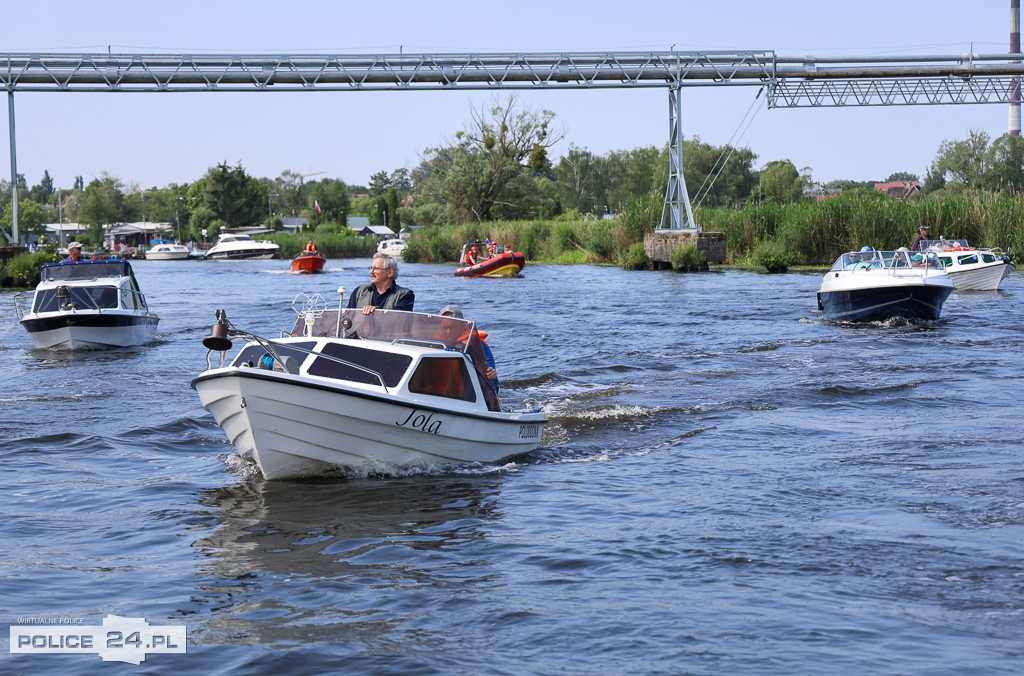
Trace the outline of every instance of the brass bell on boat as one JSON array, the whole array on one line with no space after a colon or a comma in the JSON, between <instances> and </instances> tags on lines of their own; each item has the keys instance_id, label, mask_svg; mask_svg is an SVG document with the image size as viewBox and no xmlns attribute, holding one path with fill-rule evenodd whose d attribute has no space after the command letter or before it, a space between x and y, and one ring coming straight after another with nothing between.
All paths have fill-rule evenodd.
<instances>
[{"instance_id":1,"label":"brass bell on boat","mask_svg":"<svg viewBox=\"0 0 1024 676\"><path fill-rule=\"evenodd\" d=\"M224 352L230 349L232 345L231 339L228 336L228 327L225 310L216 310L217 321L211 326L211 330L209 335L203 339L203 345L212 351Z\"/></svg>"}]
</instances>

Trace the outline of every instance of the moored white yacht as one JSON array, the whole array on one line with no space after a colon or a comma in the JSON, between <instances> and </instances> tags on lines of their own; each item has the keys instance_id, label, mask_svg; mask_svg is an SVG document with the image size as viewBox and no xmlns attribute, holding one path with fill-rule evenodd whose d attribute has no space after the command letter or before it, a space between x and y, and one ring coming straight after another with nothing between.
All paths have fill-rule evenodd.
<instances>
[{"instance_id":1,"label":"moored white yacht","mask_svg":"<svg viewBox=\"0 0 1024 676\"><path fill-rule=\"evenodd\" d=\"M935 253L942 262L957 291L973 291L996 290L1008 274L1014 270L1013 254L996 249L971 247L965 239L926 240L926 250Z\"/></svg>"},{"instance_id":2,"label":"moored white yacht","mask_svg":"<svg viewBox=\"0 0 1024 676\"><path fill-rule=\"evenodd\" d=\"M253 240L248 234L240 233L223 233L218 238L214 246L205 253L204 258L216 260L253 260L273 258L279 249L279 245L273 242Z\"/></svg>"},{"instance_id":3,"label":"moored white yacht","mask_svg":"<svg viewBox=\"0 0 1024 676\"><path fill-rule=\"evenodd\" d=\"M400 257L408 245L406 241L402 239L387 239L380 242L377 246L377 252L386 254L397 257Z\"/></svg>"},{"instance_id":4,"label":"moored white yacht","mask_svg":"<svg viewBox=\"0 0 1024 676\"><path fill-rule=\"evenodd\" d=\"M943 304L953 290L953 284L936 255L930 251L911 259L911 252L905 248L894 251L875 251L866 247L863 251L846 253L840 256L823 279L817 295L818 305L825 319L839 321L882 321L893 318L909 320L939 320Z\"/></svg>"},{"instance_id":5,"label":"moored white yacht","mask_svg":"<svg viewBox=\"0 0 1024 676\"><path fill-rule=\"evenodd\" d=\"M155 239L150 243L150 248L146 250L145 257L148 260L187 260L190 255L190 250L184 245L164 239Z\"/></svg>"},{"instance_id":6,"label":"moored white yacht","mask_svg":"<svg viewBox=\"0 0 1024 676\"><path fill-rule=\"evenodd\" d=\"M380 310L365 316L361 310L328 310L322 297L316 296L302 308L292 333L271 341L230 327L222 312L204 344L209 348L207 370L191 381L205 409L212 414L241 455L253 459L266 479L287 479L314 476L346 469L366 474L413 468L430 469L470 463L493 463L537 448L546 419L539 411L505 411L500 407L495 389L485 375L487 366L481 342L472 322L429 314ZM225 366L224 361L232 336L248 339L243 348ZM208 360L215 351L221 353L221 365L213 368Z\"/></svg>"},{"instance_id":7,"label":"moored white yacht","mask_svg":"<svg viewBox=\"0 0 1024 676\"><path fill-rule=\"evenodd\" d=\"M140 345L153 341L159 317L149 310L145 297L141 292L129 262L120 258L49 264L41 267L39 283L32 295L31 307L22 307L28 292L15 296L15 305L21 323L29 333L37 348L64 349L100 349Z\"/></svg>"}]
</instances>

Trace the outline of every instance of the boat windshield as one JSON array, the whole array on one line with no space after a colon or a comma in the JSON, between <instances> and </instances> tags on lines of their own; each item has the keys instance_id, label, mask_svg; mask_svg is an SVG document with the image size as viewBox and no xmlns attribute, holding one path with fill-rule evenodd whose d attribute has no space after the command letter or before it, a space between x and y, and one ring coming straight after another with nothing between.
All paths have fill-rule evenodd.
<instances>
[{"instance_id":1,"label":"boat windshield","mask_svg":"<svg viewBox=\"0 0 1024 676\"><path fill-rule=\"evenodd\" d=\"M61 310L93 310L112 309L118 307L118 288L108 285L100 286L79 286L51 288L40 290L36 293L33 308L33 313L57 312ZM66 289L67 295L61 296L61 289Z\"/></svg>"},{"instance_id":2,"label":"boat windshield","mask_svg":"<svg viewBox=\"0 0 1024 676\"><path fill-rule=\"evenodd\" d=\"M392 310L380 310L364 315L361 308L339 310L329 309L311 318L312 322L307 332L305 315L300 313L291 332L292 336L331 337L355 337L367 340L425 345L442 349L448 348L468 352L467 340L474 328L474 322L453 317Z\"/></svg>"},{"instance_id":3,"label":"boat windshield","mask_svg":"<svg viewBox=\"0 0 1024 676\"><path fill-rule=\"evenodd\" d=\"M880 251L852 252L846 253L839 257L833 265L830 271L884 269L891 270L901 268L922 268L938 270L944 270L943 263L934 252L911 252L905 248L893 251Z\"/></svg>"},{"instance_id":4,"label":"boat windshield","mask_svg":"<svg viewBox=\"0 0 1024 676\"><path fill-rule=\"evenodd\" d=\"M58 263L43 265L40 269L40 281L57 281L86 280L104 277L119 277L132 276L132 270L130 264L124 260L101 260L99 261L82 261L74 263Z\"/></svg>"},{"instance_id":5,"label":"boat windshield","mask_svg":"<svg viewBox=\"0 0 1024 676\"><path fill-rule=\"evenodd\" d=\"M933 248L938 250L965 249L971 248L966 239L941 239L939 240L924 240L923 243L924 249Z\"/></svg>"}]
</instances>

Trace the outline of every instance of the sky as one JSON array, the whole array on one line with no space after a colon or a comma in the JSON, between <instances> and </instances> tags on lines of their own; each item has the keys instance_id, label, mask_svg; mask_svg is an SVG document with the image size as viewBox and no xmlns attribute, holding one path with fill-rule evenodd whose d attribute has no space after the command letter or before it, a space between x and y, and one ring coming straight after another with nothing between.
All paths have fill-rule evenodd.
<instances>
[{"instance_id":1,"label":"sky","mask_svg":"<svg viewBox=\"0 0 1024 676\"><path fill-rule=\"evenodd\" d=\"M153 53L368 54L532 51L773 50L780 56L893 56L1007 52L1010 26L1008 0L938 1L910 4L879 0L842 2L715 0L588 2L547 0L356 3L343 1L229 2L217 0L60 2L39 0L7 4L0 27L0 53ZM374 172L417 167L425 149L438 145L468 125L472 109L497 103L494 92L448 91L377 92L14 93L17 169L32 187L48 171L58 189L71 187L77 175L87 182L106 173L131 186L148 188L195 181L217 163L241 164L251 176L273 178L288 170L365 186ZM880 181L896 171L925 175L943 140L964 140L973 129L997 138L1008 130L1006 104L785 109L766 109L763 96L752 110L757 87L686 88L682 101L683 133L711 144L749 147L757 156L754 166L786 158L821 182L835 180ZM519 103L532 110L551 110L566 138L548 151L554 163L573 145L599 155L646 146L662 147L669 139L669 90L655 89L518 91ZM9 135L0 133L0 154L10 157ZM10 180L9 158L0 174Z\"/></svg>"}]
</instances>

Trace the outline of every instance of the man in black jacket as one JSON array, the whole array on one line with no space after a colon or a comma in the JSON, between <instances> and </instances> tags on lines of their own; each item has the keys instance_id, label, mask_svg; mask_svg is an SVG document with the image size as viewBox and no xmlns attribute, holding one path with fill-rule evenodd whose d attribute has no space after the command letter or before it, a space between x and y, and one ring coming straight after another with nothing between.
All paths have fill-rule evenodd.
<instances>
[{"instance_id":1,"label":"man in black jacket","mask_svg":"<svg viewBox=\"0 0 1024 676\"><path fill-rule=\"evenodd\" d=\"M414 311L414 291L398 285L395 281L398 274L398 261L387 254L377 253L373 257L370 267L370 283L359 286L351 293L347 308L362 308L364 314L369 314L377 309Z\"/></svg>"}]
</instances>

